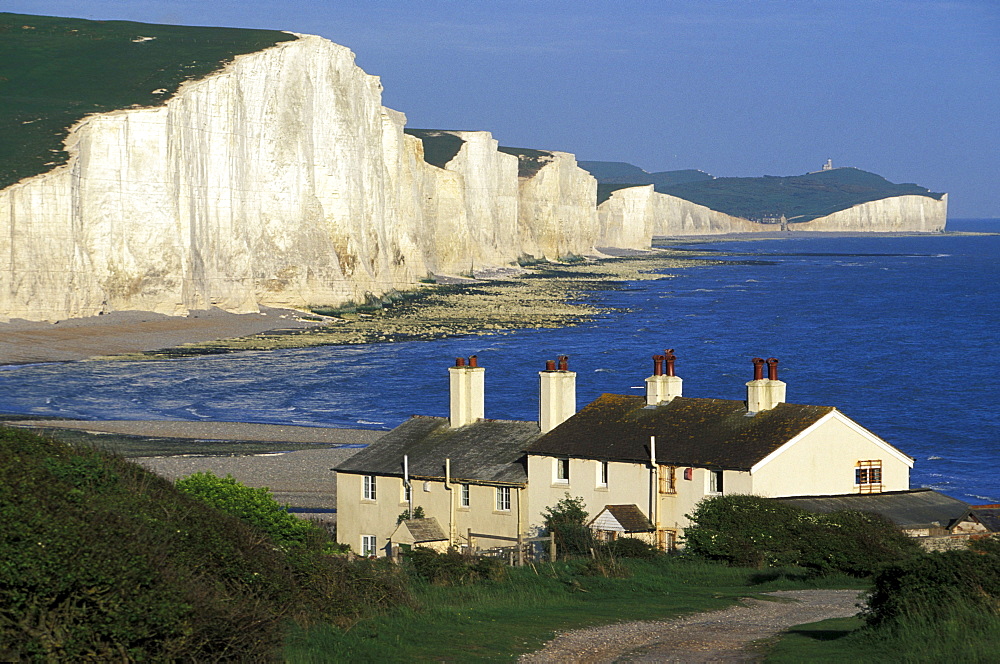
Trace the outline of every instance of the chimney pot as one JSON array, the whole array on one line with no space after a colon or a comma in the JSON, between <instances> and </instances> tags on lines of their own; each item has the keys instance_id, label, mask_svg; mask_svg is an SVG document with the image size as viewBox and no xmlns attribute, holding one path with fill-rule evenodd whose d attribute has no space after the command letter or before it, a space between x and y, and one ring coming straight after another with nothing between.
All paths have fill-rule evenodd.
<instances>
[{"instance_id":1,"label":"chimney pot","mask_svg":"<svg viewBox=\"0 0 1000 664\"><path fill-rule=\"evenodd\" d=\"M478 359L476 355L473 355L469 357L469 367L472 368L477 368L478 366Z\"/></svg>"},{"instance_id":2,"label":"chimney pot","mask_svg":"<svg viewBox=\"0 0 1000 664\"><path fill-rule=\"evenodd\" d=\"M766 360L768 368L768 379L774 381L778 380L777 365L778 367L778 359L772 357Z\"/></svg>"},{"instance_id":3,"label":"chimney pot","mask_svg":"<svg viewBox=\"0 0 1000 664\"><path fill-rule=\"evenodd\" d=\"M765 360L762 358L756 357L752 359L754 367L754 376L753 380L763 380L763 375Z\"/></svg>"},{"instance_id":4,"label":"chimney pot","mask_svg":"<svg viewBox=\"0 0 1000 664\"><path fill-rule=\"evenodd\" d=\"M558 369L561 371L568 371L568 355L562 355L558 357Z\"/></svg>"},{"instance_id":5,"label":"chimney pot","mask_svg":"<svg viewBox=\"0 0 1000 664\"><path fill-rule=\"evenodd\" d=\"M556 362L553 360L550 360L546 361L546 368L545 370L550 372L556 370Z\"/></svg>"},{"instance_id":6,"label":"chimney pot","mask_svg":"<svg viewBox=\"0 0 1000 664\"><path fill-rule=\"evenodd\" d=\"M675 370L674 365L676 358L674 354L674 349L667 349L664 354L664 358L666 363L666 376L675 376Z\"/></svg>"},{"instance_id":7,"label":"chimney pot","mask_svg":"<svg viewBox=\"0 0 1000 664\"><path fill-rule=\"evenodd\" d=\"M654 376L659 376L663 375L663 370L664 356L660 355L655 355L651 357L654 361Z\"/></svg>"},{"instance_id":8,"label":"chimney pot","mask_svg":"<svg viewBox=\"0 0 1000 664\"><path fill-rule=\"evenodd\" d=\"M464 367L465 365L465 358L459 357L456 358L455 366L458 367Z\"/></svg>"}]
</instances>

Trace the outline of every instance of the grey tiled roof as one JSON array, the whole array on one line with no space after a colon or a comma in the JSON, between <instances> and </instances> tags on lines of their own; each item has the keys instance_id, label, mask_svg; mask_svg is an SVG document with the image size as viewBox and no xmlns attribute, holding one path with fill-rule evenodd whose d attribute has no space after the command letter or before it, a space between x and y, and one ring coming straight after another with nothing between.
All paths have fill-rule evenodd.
<instances>
[{"instance_id":1,"label":"grey tiled roof","mask_svg":"<svg viewBox=\"0 0 1000 664\"><path fill-rule=\"evenodd\" d=\"M747 470L835 408L781 403L774 408L748 417L744 401L679 397L666 404L653 407L646 406L644 397L604 394L572 417L533 443L528 453L555 456L568 456L617 461L646 462L650 459L650 436L656 436L656 458L659 463Z\"/></svg>"},{"instance_id":2,"label":"grey tiled roof","mask_svg":"<svg viewBox=\"0 0 1000 664\"><path fill-rule=\"evenodd\" d=\"M1000 506L996 505L988 505L984 506L972 506L972 512L987 529L995 533L1000 533Z\"/></svg>"},{"instance_id":3,"label":"grey tiled roof","mask_svg":"<svg viewBox=\"0 0 1000 664\"><path fill-rule=\"evenodd\" d=\"M902 528L908 529L931 528L951 528L954 524L968 516L970 507L967 503L929 489L917 489L873 494L861 494L781 498L773 499L811 512L824 513L843 510L871 512L881 514Z\"/></svg>"},{"instance_id":4,"label":"grey tiled roof","mask_svg":"<svg viewBox=\"0 0 1000 664\"><path fill-rule=\"evenodd\" d=\"M522 484L527 481L525 449L540 434L536 422L493 420L483 420L455 429L450 427L448 418L414 416L336 467L336 471L401 477L403 473L403 456L408 454L409 472L413 478L445 478L445 460L450 458L452 479L457 482L489 482Z\"/></svg>"}]
</instances>

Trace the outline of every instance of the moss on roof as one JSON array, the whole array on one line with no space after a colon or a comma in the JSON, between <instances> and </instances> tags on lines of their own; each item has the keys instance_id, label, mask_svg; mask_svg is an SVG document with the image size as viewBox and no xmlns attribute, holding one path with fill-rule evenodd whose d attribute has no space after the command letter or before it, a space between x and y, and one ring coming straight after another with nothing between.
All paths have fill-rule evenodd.
<instances>
[{"instance_id":1,"label":"moss on roof","mask_svg":"<svg viewBox=\"0 0 1000 664\"><path fill-rule=\"evenodd\" d=\"M644 397L604 394L568 420L531 444L529 454L578 457L613 461L646 462L650 459L650 436L656 436L656 459L657 463L741 470L747 470L835 408L781 403L772 409L748 416L744 401L679 397L664 405L647 408Z\"/></svg>"},{"instance_id":2,"label":"moss on roof","mask_svg":"<svg viewBox=\"0 0 1000 664\"><path fill-rule=\"evenodd\" d=\"M62 145L70 127L88 114L138 106L145 107L163 105L184 81L202 78L219 69L237 55L257 51L297 37L280 31L159 25L122 21L99 21L5 13L0 15L0 189L24 178L42 173L68 161Z\"/></svg>"}]
</instances>

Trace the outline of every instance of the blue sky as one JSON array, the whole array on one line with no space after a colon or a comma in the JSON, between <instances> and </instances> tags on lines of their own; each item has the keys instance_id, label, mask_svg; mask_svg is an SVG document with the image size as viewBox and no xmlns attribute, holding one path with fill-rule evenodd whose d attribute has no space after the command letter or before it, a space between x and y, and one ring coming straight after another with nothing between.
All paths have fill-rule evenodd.
<instances>
[{"instance_id":1,"label":"blue sky","mask_svg":"<svg viewBox=\"0 0 1000 664\"><path fill-rule=\"evenodd\" d=\"M406 113L411 127L489 130L505 145L570 151L581 159L631 162L650 171L695 168L720 176L791 175L817 170L825 160L876 172L895 182L915 182L936 191L950 192L950 217L1000 217L1000 0L677 0L617 2L490 0L377 1L371 0L0 0L0 11L165 23L269 28L321 35L355 50L359 66L383 79L385 105Z\"/></svg>"}]
</instances>

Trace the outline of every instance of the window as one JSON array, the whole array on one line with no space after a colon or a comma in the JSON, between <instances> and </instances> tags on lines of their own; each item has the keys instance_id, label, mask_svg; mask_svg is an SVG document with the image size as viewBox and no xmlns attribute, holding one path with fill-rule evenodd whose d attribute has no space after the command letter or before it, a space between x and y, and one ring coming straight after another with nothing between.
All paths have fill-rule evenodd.
<instances>
[{"instance_id":1,"label":"window","mask_svg":"<svg viewBox=\"0 0 1000 664\"><path fill-rule=\"evenodd\" d=\"M376 501L376 478L373 474L364 476L363 493L363 500Z\"/></svg>"},{"instance_id":2,"label":"window","mask_svg":"<svg viewBox=\"0 0 1000 664\"><path fill-rule=\"evenodd\" d=\"M404 481L402 487L402 498L401 502L409 503L412 499L412 486Z\"/></svg>"},{"instance_id":3,"label":"window","mask_svg":"<svg viewBox=\"0 0 1000 664\"><path fill-rule=\"evenodd\" d=\"M464 508L470 507L470 484L461 484L461 491L460 506Z\"/></svg>"},{"instance_id":4,"label":"window","mask_svg":"<svg viewBox=\"0 0 1000 664\"><path fill-rule=\"evenodd\" d=\"M510 487L496 487L496 511L510 511L511 507L511 498L510 500L511 492Z\"/></svg>"},{"instance_id":5,"label":"window","mask_svg":"<svg viewBox=\"0 0 1000 664\"><path fill-rule=\"evenodd\" d=\"M659 493L669 495L676 494L676 468L673 466L659 466Z\"/></svg>"},{"instance_id":6,"label":"window","mask_svg":"<svg viewBox=\"0 0 1000 664\"><path fill-rule=\"evenodd\" d=\"M723 493L723 470L713 471L709 470L709 493L719 494Z\"/></svg>"},{"instance_id":7,"label":"window","mask_svg":"<svg viewBox=\"0 0 1000 664\"><path fill-rule=\"evenodd\" d=\"M361 556L372 556L376 555L377 551L376 537L373 535L362 535L361 540Z\"/></svg>"},{"instance_id":8,"label":"window","mask_svg":"<svg viewBox=\"0 0 1000 664\"><path fill-rule=\"evenodd\" d=\"M555 473L555 481L558 483L569 483L569 459L567 458L554 460L556 464Z\"/></svg>"},{"instance_id":9,"label":"window","mask_svg":"<svg viewBox=\"0 0 1000 664\"><path fill-rule=\"evenodd\" d=\"M882 491L882 473L881 460L863 460L857 462L857 466L855 470L855 483L860 493L877 493Z\"/></svg>"},{"instance_id":10,"label":"window","mask_svg":"<svg viewBox=\"0 0 1000 664\"><path fill-rule=\"evenodd\" d=\"M598 462L597 473L597 486L604 488L608 487L609 475L609 463L605 461Z\"/></svg>"}]
</instances>

